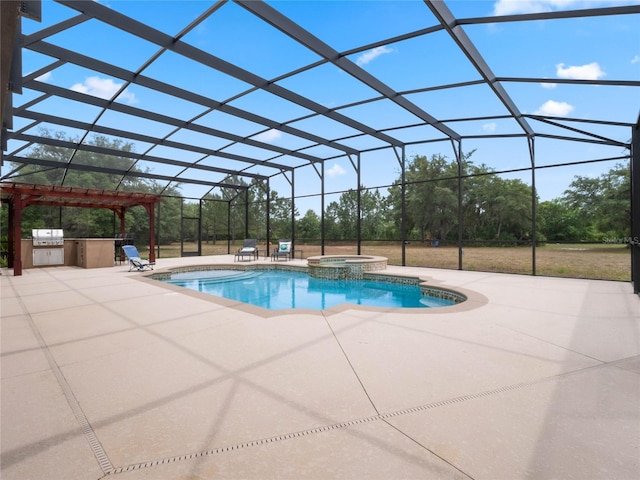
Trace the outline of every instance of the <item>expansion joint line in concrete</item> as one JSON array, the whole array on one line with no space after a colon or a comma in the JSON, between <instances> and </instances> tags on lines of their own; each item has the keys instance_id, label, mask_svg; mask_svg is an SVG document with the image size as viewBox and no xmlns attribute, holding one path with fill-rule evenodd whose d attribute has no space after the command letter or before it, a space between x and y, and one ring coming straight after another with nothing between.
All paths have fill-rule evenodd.
<instances>
[{"instance_id":1,"label":"expansion joint line in concrete","mask_svg":"<svg viewBox=\"0 0 640 480\"><path fill-rule=\"evenodd\" d=\"M384 418L380 419L399 433L404 436L417 445L421 448L427 451L447 464L459 472L467 478L473 480L473 477L472 477L457 466L427 446L421 443L417 440L395 425Z\"/></svg>"},{"instance_id":2,"label":"expansion joint line in concrete","mask_svg":"<svg viewBox=\"0 0 640 480\"><path fill-rule=\"evenodd\" d=\"M47 360L48 364L56 379L62 391L69 406L77 420L86 439L103 473L108 474L112 472L114 468L104 449L82 409L71 388L49 349L31 315L19 295L16 298L20 303L23 310L28 321L30 328L35 336L40 348Z\"/></svg>"},{"instance_id":3,"label":"expansion joint line in concrete","mask_svg":"<svg viewBox=\"0 0 640 480\"><path fill-rule=\"evenodd\" d=\"M341 351L354 375L358 381L360 385L368 400L378 416L380 413L373 400L369 394L364 384L360 378L356 370L348 356L336 334L332 327L330 322L322 311L322 315L334 339Z\"/></svg>"},{"instance_id":4,"label":"expansion joint line in concrete","mask_svg":"<svg viewBox=\"0 0 640 480\"><path fill-rule=\"evenodd\" d=\"M564 345L562 345L552 342L547 339L533 335L524 331L511 327L502 326L503 328L516 333L536 340L553 346L581 356L597 362L600 362L601 364L606 363L601 360L592 356L586 354L586 353L571 349Z\"/></svg>"},{"instance_id":5,"label":"expansion joint line in concrete","mask_svg":"<svg viewBox=\"0 0 640 480\"><path fill-rule=\"evenodd\" d=\"M424 405L376 415L339 423L266 438L189 454L152 461L143 462L113 469L107 476L124 473L145 468L158 467L163 465L231 452L244 449L307 436L350 427L377 421L381 421L399 431L402 431L388 420L401 416L453 405L472 400L499 394L532 386L568 376L575 371L562 374L499 388L474 394L466 395ZM467 477L471 477L449 462L422 445L416 442L426 450L437 456ZM414 439L403 433L414 441Z\"/></svg>"}]
</instances>

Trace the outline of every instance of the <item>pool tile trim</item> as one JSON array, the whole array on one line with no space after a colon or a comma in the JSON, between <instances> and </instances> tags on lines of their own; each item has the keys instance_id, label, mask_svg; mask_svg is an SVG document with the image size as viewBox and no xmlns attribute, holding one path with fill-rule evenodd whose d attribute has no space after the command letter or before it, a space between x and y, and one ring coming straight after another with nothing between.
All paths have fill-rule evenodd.
<instances>
[{"instance_id":1,"label":"pool tile trim","mask_svg":"<svg viewBox=\"0 0 640 480\"><path fill-rule=\"evenodd\" d=\"M421 314L427 315L452 313L472 310L486 305L489 301L485 296L477 292L460 288L453 290L437 286L438 281L430 277L425 278L421 277L375 272L363 273L363 279L378 281L385 281L410 285L420 284L423 294L459 302L454 305L434 308L391 308L367 306L345 303L322 310L310 309L291 309L271 310L170 284L159 280L170 278L170 274L194 271L221 270L280 270L307 273L308 267L301 265L261 263L249 263L245 265L234 263L224 264L188 265L142 273L133 276L138 280L149 283L174 292L198 298L216 304L266 318L282 315L332 315L349 310L354 310L378 312L389 312L416 315Z\"/></svg>"}]
</instances>

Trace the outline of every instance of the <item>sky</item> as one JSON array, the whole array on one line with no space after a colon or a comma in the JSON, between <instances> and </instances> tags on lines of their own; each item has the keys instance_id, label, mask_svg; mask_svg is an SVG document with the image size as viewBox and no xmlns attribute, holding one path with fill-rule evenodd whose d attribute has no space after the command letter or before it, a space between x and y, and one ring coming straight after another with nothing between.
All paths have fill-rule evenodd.
<instances>
[{"instance_id":1,"label":"sky","mask_svg":"<svg viewBox=\"0 0 640 480\"><path fill-rule=\"evenodd\" d=\"M531 167L529 146L524 139L474 139L484 134L515 134L523 132L513 119L491 119L456 122L446 120L505 115L505 107L486 85L425 91L419 89L480 79L478 72L444 31L404 40L386 42L390 38L436 25L436 20L423 2L415 0L389 1L268 1L273 7L321 41L461 135L463 152L475 151L471 160L502 172ZM640 80L640 14L527 22L464 25L464 31L497 77L546 79L542 82L502 82L504 89L522 113L576 119L634 123L640 110L640 88L614 85L566 85L560 80ZM208 1L174 1L100 0L101 4L181 41L329 109L352 105L338 110L341 114L378 130L417 124L418 118L389 100L357 104L380 94L329 62L285 79L279 77L320 60L319 56L231 1L191 29L187 27L213 4ZM45 39L51 43L202 96L332 140L362 151L385 146L384 142L369 136L350 138L356 130L325 117L311 116L311 110L260 89L255 91L250 83L196 63L174 51L164 51L147 66L160 47L93 19ZM208 128L220 130L286 149L295 149L325 159L325 192L340 192L357 186L356 159L328 146L313 146L309 140L194 103L174 98L138 84L126 84L121 77L67 63L48 69L56 59L29 49L23 53L23 74L43 71L38 81ZM186 129L177 130L161 123L52 97L30 106L31 110L166 139L295 167L307 162L287 155L275 158L269 149L239 144ZM570 164L626 155L625 149L582 142L566 142L540 137L535 141L536 166L563 164L568 166L536 170L536 186L541 200L560 197L575 175L598 176L619 161ZM541 0L455 1L445 2L455 17L464 18L640 4L637 0ZM277 171L263 164L253 167L243 162L134 141L136 153L227 168L245 168L256 174L273 175ZM361 154L360 183L367 187L390 185L399 175L399 151L387 148ZM442 137L433 127L417 126L387 132L407 145L405 156L442 154L454 159L450 142L412 143ZM23 32L27 35L76 15L78 11L48 0L43 0L43 22L23 19ZM295 171L295 196L319 194L321 185L317 171L308 165ZM631 135L630 127L598 126L599 135L626 143ZM141 161L139 166L163 175L180 175L181 167ZM282 196L290 196L290 179L277 174L269 185ZM537 133L566 135L570 132L544 123L528 120ZM26 87L13 101L15 106L26 104L41 94ZM198 198L210 190L204 185L182 186L184 196ZM319 198L301 198L297 203L299 210L319 209ZM192 170L184 173L185 177L221 181L223 177ZM503 174L531 184L531 173L524 171ZM27 119L14 118L15 131L31 124ZM25 143L11 140L7 154L20 149ZM70 135L82 139L83 130L63 129ZM41 124L51 130L62 130L60 126ZM338 199L339 193L327 196L327 202ZM585 124L570 122L571 127L584 128Z\"/></svg>"}]
</instances>

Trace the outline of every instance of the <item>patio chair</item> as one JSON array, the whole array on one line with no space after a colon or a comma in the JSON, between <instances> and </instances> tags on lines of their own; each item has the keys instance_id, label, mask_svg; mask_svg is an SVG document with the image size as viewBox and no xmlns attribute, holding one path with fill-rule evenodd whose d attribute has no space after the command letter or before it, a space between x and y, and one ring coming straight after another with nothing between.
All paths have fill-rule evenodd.
<instances>
[{"instance_id":1,"label":"patio chair","mask_svg":"<svg viewBox=\"0 0 640 480\"><path fill-rule=\"evenodd\" d=\"M243 247L235 254L234 261L243 258L248 255L249 259L252 257L257 260L258 256L257 239L245 239L243 243Z\"/></svg>"},{"instance_id":2,"label":"patio chair","mask_svg":"<svg viewBox=\"0 0 640 480\"><path fill-rule=\"evenodd\" d=\"M139 271L152 270L156 262L150 262L147 260L140 259L140 255L135 246L131 245L124 245L121 247L128 259L129 263L129 271L135 270Z\"/></svg>"},{"instance_id":3,"label":"patio chair","mask_svg":"<svg viewBox=\"0 0 640 480\"><path fill-rule=\"evenodd\" d=\"M277 249L272 252L271 261L276 260L283 256L287 260L291 259L292 247L291 249L292 243L290 240L279 240L279 244Z\"/></svg>"}]
</instances>

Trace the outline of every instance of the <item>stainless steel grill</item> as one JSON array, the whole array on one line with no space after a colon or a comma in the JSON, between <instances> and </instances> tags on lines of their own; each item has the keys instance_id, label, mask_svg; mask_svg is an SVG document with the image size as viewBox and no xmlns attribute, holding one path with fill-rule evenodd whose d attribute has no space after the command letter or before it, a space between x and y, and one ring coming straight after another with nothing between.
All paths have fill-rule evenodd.
<instances>
[{"instance_id":1,"label":"stainless steel grill","mask_svg":"<svg viewBox=\"0 0 640 480\"><path fill-rule=\"evenodd\" d=\"M32 241L34 247L57 246L64 246L64 237L62 229L32 229Z\"/></svg>"},{"instance_id":2,"label":"stainless steel grill","mask_svg":"<svg viewBox=\"0 0 640 480\"><path fill-rule=\"evenodd\" d=\"M64 265L64 238L62 229L32 229L33 260L33 266Z\"/></svg>"}]
</instances>

